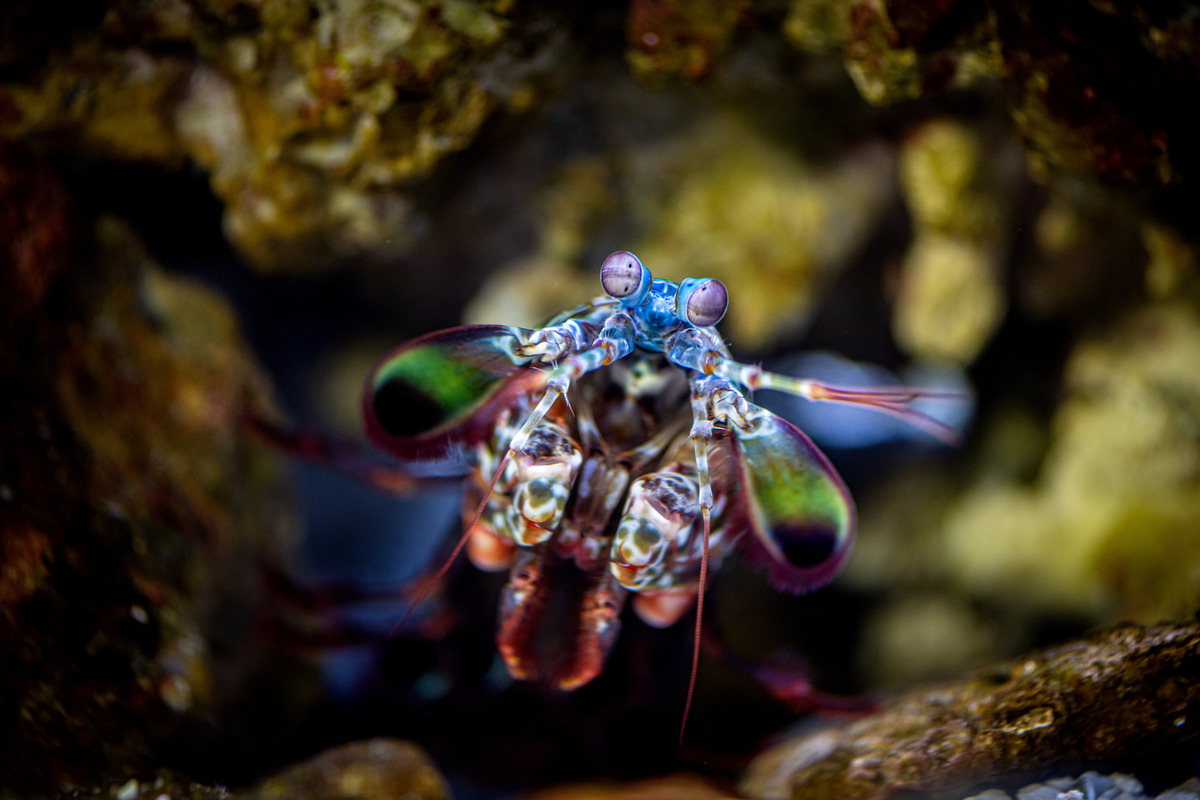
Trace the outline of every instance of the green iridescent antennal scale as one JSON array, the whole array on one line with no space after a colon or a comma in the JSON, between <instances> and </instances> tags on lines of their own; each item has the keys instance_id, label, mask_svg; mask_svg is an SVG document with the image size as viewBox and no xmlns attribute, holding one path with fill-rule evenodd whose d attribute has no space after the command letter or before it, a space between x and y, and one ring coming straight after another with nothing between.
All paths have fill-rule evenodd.
<instances>
[{"instance_id":1,"label":"green iridescent antennal scale","mask_svg":"<svg viewBox=\"0 0 1200 800\"><path fill-rule=\"evenodd\" d=\"M454 445L472 445L486 436L498 408L507 402L514 392L533 390L543 374L523 368L531 359L518 354L517 347L530 333L524 329L497 325L473 325L444 330L420 337L392 351L377 364L368 378L362 399L368 436L393 455L406 459L444 456Z\"/></svg>"},{"instance_id":2,"label":"green iridescent antennal scale","mask_svg":"<svg viewBox=\"0 0 1200 800\"><path fill-rule=\"evenodd\" d=\"M830 462L808 437L789 422L751 403L746 427L731 426L732 439L739 458L744 495L751 520L751 536L747 537L747 557L767 568L773 585L792 592L810 591L827 583L839 572L852 547L856 522L852 497Z\"/></svg>"}]
</instances>

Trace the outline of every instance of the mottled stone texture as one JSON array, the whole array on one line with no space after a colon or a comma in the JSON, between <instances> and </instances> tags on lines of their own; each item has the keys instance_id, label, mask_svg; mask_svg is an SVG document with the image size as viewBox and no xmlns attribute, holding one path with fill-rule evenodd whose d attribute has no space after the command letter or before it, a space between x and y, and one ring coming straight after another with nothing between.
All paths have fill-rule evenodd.
<instances>
[{"instance_id":1,"label":"mottled stone texture","mask_svg":"<svg viewBox=\"0 0 1200 800\"><path fill-rule=\"evenodd\" d=\"M286 1L255 4L170 1L86 6L63 23L30 4L21 4L0 33L0 57L11 76L0 83L0 138L18 138L97 158L154 163L175 168L192 161L208 171L214 192L226 203L225 231L249 259L266 269L313 269L350 258L383 258L400 251L417 219L415 198L403 191L413 180L428 177L444 157L469 145L496 111L526 109L539 97L539 87L564 59L561 34L534 9L508 2L426 4L421 2L312 4ZM44 42L44 50L28 47L29 35Z\"/></svg>"},{"instance_id":2,"label":"mottled stone texture","mask_svg":"<svg viewBox=\"0 0 1200 800\"><path fill-rule=\"evenodd\" d=\"M1196 167L1193 147L1198 124L1179 99L1194 96L1198 87L1195 8L1187 2L1160 4L1150 8L1133 3L1047 2L988 3L981 0L952 0L936 3L900 2L883 3L870 0L851 4L846 49L848 64L863 95L871 102L892 103L986 80L1001 82L1010 114L1023 137L1035 167L1096 176L1102 180L1147 187L1179 184Z\"/></svg>"},{"instance_id":3,"label":"mottled stone texture","mask_svg":"<svg viewBox=\"0 0 1200 800\"><path fill-rule=\"evenodd\" d=\"M0 355L0 569L0 737L7 743L0 756L0 785L29 788L115 775L153 762L156 748L213 713L214 665L210 644L214 612L235 610L252 595L253 562L273 551L285 528L273 468L240 427L242 404L263 396L263 385L223 301L196 286L165 275L148 258L126 225L102 219L93 233L79 235L57 179L42 165L8 158L0 168L0 202L10 222L22 212L33 217L4 231L3 281L15 289L2 297L5 330Z\"/></svg>"},{"instance_id":4,"label":"mottled stone texture","mask_svg":"<svg viewBox=\"0 0 1200 800\"><path fill-rule=\"evenodd\" d=\"M1083 641L1052 648L969 680L902 695L877 714L839 729L830 729L779 744L764 753L751 768L741 788L750 798L886 798L907 796L912 792L949 794L963 791L978 782L1035 773L1049 765L1068 765L1147 756L1168 747L1178 747L1200 735L1200 627L1194 624L1150 628L1126 627Z\"/></svg>"},{"instance_id":5,"label":"mottled stone texture","mask_svg":"<svg viewBox=\"0 0 1200 800\"><path fill-rule=\"evenodd\" d=\"M349 743L326 751L264 780L238 796L240 800L286 800L299 797L314 800L347 800L354 797L363 800L383 800L400 797L416 800L446 800L450 796L444 780L419 747L407 742L385 739Z\"/></svg>"}]
</instances>

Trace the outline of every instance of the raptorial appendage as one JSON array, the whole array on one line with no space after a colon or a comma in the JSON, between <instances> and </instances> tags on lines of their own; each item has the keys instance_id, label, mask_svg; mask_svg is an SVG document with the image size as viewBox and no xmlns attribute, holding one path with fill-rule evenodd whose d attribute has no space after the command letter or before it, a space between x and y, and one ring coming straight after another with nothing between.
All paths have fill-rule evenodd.
<instances>
[{"instance_id":1,"label":"raptorial appendage","mask_svg":"<svg viewBox=\"0 0 1200 800\"><path fill-rule=\"evenodd\" d=\"M696 635L688 707L695 678L708 573L737 548L765 569L773 585L791 592L810 591L829 582L846 562L856 533L854 501L828 459L799 428L748 400L748 392L771 389L815 401L857 405L899 418L945 441L957 442L958 431L912 407L917 399L960 397L955 393L896 388L852 389L770 372L734 360L715 328L730 302L727 288L715 279L657 280L632 253L618 252L604 260L599 274L604 295L563 313L538 330L496 325L472 325L431 333L401 346L380 361L367 380L362 404L368 436L378 447L407 464L450 456L469 467L463 534L454 551L413 602L414 608L462 550L482 569L511 571L501 602L498 647L514 678L547 680L564 689L574 689L598 675L620 627L619 615L629 593L637 615L653 626L670 626L696 607ZM403 485L403 468L388 474L360 468L374 486ZM360 462L337 449L337 466L353 472ZM317 458L323 450L300 443L293 450Z\"/></svg>"}]
</instances>

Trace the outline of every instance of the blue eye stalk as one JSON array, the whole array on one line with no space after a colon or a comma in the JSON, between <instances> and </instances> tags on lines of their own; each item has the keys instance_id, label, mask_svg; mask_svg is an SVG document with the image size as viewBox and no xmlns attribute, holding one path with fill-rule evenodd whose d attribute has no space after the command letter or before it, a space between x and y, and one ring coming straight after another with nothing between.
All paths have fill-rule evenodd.
<instances>
[{"instance_id":1,"label":"blue eye stalk","mask_svg":"<svg viewBox=\"0 0 1200 800\"><path fill-rule=\"evenodd\" d=\"M655 282L650 271L634 254L619 250L608 256L602 264L600 272L601 285L607 294L620 302L623 307L653 320L650 327L662 329L662 309L642 308L653 286L656 290L653 305L662 305L658 300L674 295L674 321L701 328L715 326L724 316L728 307L728 292L723 283L714 279L687 278L680 284L660 279Z\"/></svg>"}]
</instances>

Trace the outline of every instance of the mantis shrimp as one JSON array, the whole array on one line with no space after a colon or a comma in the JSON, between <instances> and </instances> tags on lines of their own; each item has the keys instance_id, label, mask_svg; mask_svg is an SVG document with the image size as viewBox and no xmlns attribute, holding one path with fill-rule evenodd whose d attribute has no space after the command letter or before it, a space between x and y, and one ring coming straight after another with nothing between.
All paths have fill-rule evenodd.
<instances>
[{"instance_id":1,"label":"mantis shrimp","mask_svg":"<svg viewBox=\"0 0 1200 800\"><path fill-rule=\"evenodd\" d=\"M771 372L734 360L716 328L730 301L726 287L716 279L657 280L634 254L622 251L606 257L599 272L603 295L560 314L537 330L501 325L467 325L422 335L387 354L367 377L362 404L368 439L405 464L455 456L472 462L463 514L465 529L448 559L413 601L409 614L465 548L472 563L486 570L510 570L499 613L498 650L510 674L517 679L541 679L570 691L599 675L620 628L620 615L628 595L638 616L652 626L667 627L696 608L691 672L680 731L681 740L696 684L705 592L709 574L734 549L765 569L774 587L799 594L828 584L844 565L855 539L856 511L848 489L827 458L800 429L746 398L755 389L775 390L815 401L850 404L892 415L952 444L956 430L912 407L915 400L956 394L903 388L846 388ZM407 486L405 474L309 445L307 455L338 463L383 488ZM562 593L553 590L568 569L583 577L565 616L574 623L572 634L549 648L541 640L546 618L563 618Z\"/></svg>"}]
</instances>

